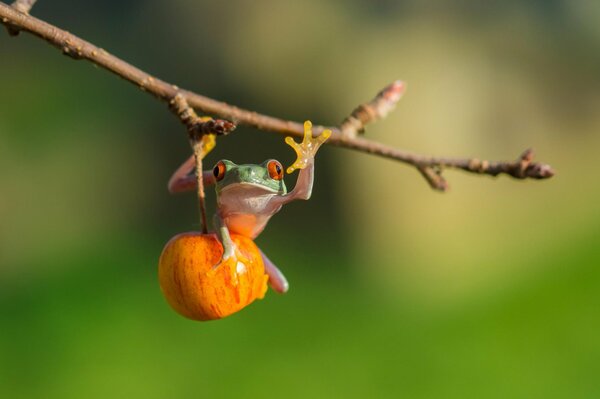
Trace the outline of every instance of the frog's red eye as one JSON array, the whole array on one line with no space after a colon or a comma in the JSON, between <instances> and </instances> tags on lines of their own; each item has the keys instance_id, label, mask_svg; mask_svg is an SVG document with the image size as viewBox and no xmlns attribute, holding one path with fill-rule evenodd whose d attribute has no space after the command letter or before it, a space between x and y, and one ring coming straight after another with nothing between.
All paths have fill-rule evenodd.
<instances>
[{"instance_id":1,"label":"frog's red eye","mask_svg":"<svg viewBox=\"0 0 600 399\"><path fill-rule=\"evenodd\" d=\"M225 175L226 169L225 163L223 161L219 161L215 166L213 169L213 174L217 182L223 179Z\"/></svg>"},{"instance_id":2,"label":"frog's red eye","mask_svg":"<svg viewBox=\"0 0 600 399\"><path fill-rule=\"evenodd\" d=\"M267 166L270 177L275 180L282 180L283 178L283 168L281 164L277 161L276 160L272 160L268 162Z\"/></svg>"}]
</instances>

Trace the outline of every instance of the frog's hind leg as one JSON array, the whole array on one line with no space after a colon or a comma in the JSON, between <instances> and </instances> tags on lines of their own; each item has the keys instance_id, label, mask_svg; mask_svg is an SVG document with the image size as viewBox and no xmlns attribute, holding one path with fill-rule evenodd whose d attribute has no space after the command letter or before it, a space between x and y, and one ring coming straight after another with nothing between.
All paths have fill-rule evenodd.
<instances>
[{"instance_id":1,"label":"frog's hind leg","mask_svg":"<svg viewBox=\"0 0 600 399\"><path fill-rule=\"evenodd\" d=\"M277 292L282 293L286 293L289 288L289 284L286 278L280 270L273 263L261 250L261 254L265 268L265 272L269 277L269 283L272 288Z\"/></svg>"},{"instance_id":2,"label":"frog's hind leg","mask_svg":"<svg viewBox=\"0 0 600 399\"><path fill-rule=\"evenodd\" d=\"M168 189L171 194L194 190L197 186L197 178L195 172L195 160L194 156L190 156L174 173L168 183ZM215 184L215 179L212 171L203 171L203 183L205 187L211 185Z\"/></svg>"}]
</instances>

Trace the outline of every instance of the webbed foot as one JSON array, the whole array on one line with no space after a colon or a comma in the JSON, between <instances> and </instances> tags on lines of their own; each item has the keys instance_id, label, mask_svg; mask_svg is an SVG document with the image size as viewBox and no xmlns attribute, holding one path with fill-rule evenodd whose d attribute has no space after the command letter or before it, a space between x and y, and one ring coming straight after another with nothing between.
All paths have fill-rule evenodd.
<instances>
[{"instance_id":1,"label":"webbed foot","mask_svg":"<svg viewBox=\"0 0 600 399\"><path fill-rule=\"evenodd\" d=\"M304 134L303 141L300 143L295 142L292 137L286 137L285 142L293 148L297 155L297 160L286 170L289 175L296 169L305 169L314 158L319 147L330 137L332 133L330 129L324 130L318 137L313 137L312 130L312 123L309 121L305 121L304 126Z\"/></svg>"},{"instance_id":2,"label":"webbed foot","mask_svg":"<svg viewBox=\"0 0 600 399\"><path fill-rule=\"evenodd\" d=\"M217 273L220 268L224 267L228 268L229 274L233 285L237 286L239 282L238 278L238 274L244 272L247 264L250 264L250 261L241 251L240 252L234 244L224 251L223 255L220 261L207 272L208 277L213 277Z\"/></svg>"}]
</instances>

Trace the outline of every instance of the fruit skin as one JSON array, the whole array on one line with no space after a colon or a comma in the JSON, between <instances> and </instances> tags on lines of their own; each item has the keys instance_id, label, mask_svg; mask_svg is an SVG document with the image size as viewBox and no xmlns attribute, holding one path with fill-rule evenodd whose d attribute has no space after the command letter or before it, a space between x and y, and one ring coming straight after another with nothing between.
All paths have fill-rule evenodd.
<instances>
[{"instance_id":1,"label":"fruit skin","mask_svg":"<svg viewBox=\"0 0 600 399\"><path fill-rule=\"evenodd\" d=\"M185 317L196 320L211 320L223 318L242 309L258 298L262 299L266 293L268 277L265 273L264 266L260 251L251 239L240 235L232 234L231 237L240 252L248 261L244 263L245 268L236 267L232 262L224 263L211 273L213 266L219 263L223 252L223 248L214 234L202 234L198 232L186 232L173 237L165 246L159 260L159 281L163 294L173 309ZM234 283L237 275L237 284Z\"/></svg>"}]
</instances>

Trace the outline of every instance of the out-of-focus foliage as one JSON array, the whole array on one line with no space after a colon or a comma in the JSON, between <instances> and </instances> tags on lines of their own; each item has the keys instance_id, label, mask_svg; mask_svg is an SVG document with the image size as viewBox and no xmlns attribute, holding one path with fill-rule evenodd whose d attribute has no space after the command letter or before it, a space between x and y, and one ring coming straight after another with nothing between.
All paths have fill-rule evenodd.
<instances>
[{"instance_id":1,"label":"out-of-focus foliage","mask_svg":"<svg viewBox=\"0 0 600 399\"><path fill-rule=\"evenodd\" d=\"M600 143L600 7L591 1L485 2L465 1L360 1L244 2L134 1L76 2L39 0L32 13L77 34L166 80L227 102L292 119L334 124L389 82L399 78L408 82L408 91L391 117L367 129L368 136L400 147L431 154L496 159L514 158L531 145L540 159L556 167L557 177L543 182L483 178L447 171L452 192L442 195L431 191L415 171L394 162L327 147L319 153L313 200L291 205L274 218L258 242L291 280L291 291L283 297L272 293L235 316L217 322L193 323L174 314L161 296L156 278L157 258L165 242L174 234L199 227L194 194L170 197L165 190L168 176L189 153L183 128L164 105L99 69L60 56L56 50L27 35L0 37L0 396L13 398L148 397L295 397L530 398L599 397L600 219L597 153ZM295 158L281 137L242 127L219 143L208 164L225 157L239 162L258 162L273 156L288 164Z\"/></svg>"}]
</instances>

